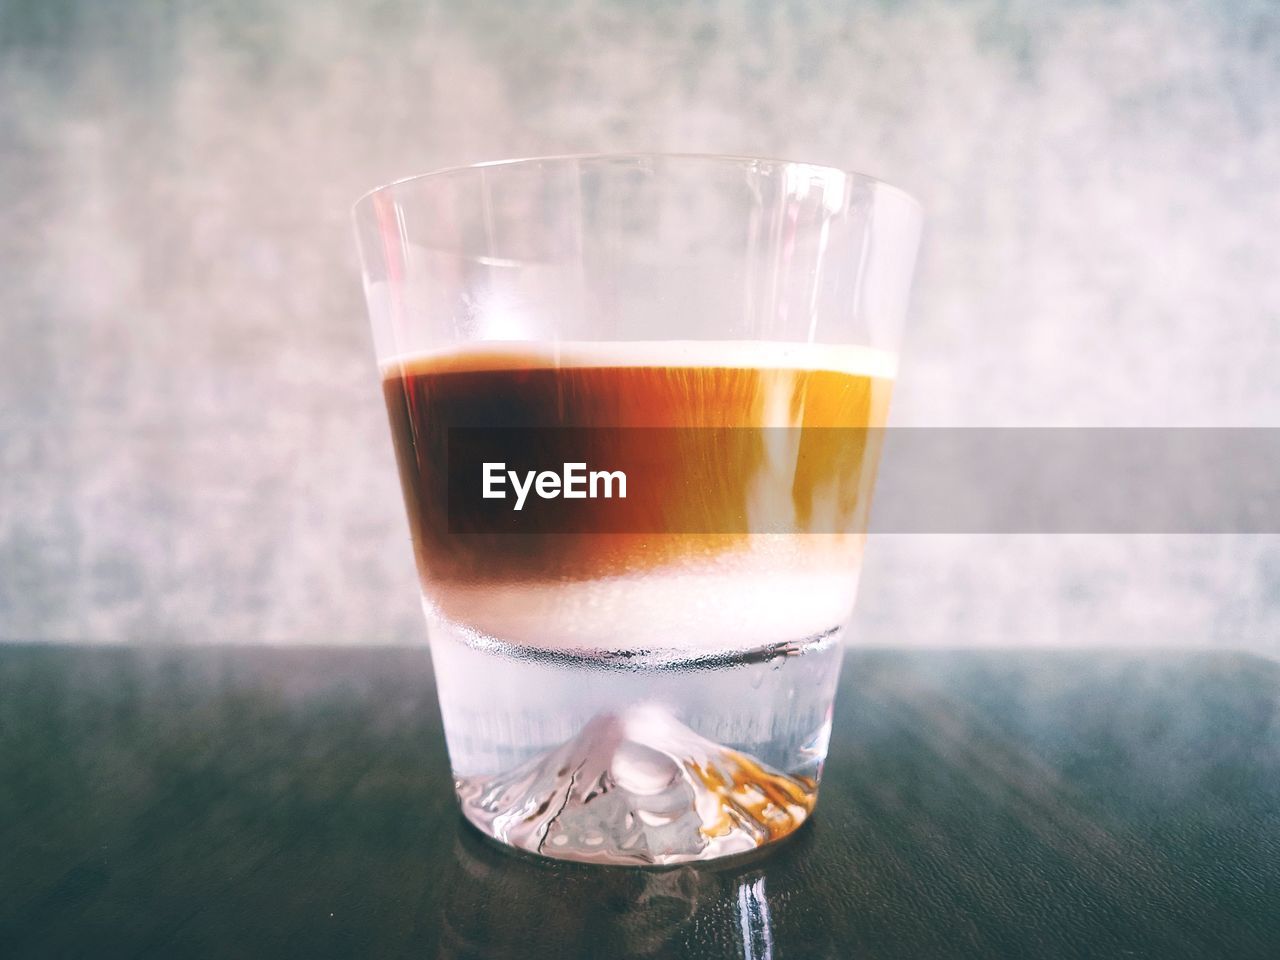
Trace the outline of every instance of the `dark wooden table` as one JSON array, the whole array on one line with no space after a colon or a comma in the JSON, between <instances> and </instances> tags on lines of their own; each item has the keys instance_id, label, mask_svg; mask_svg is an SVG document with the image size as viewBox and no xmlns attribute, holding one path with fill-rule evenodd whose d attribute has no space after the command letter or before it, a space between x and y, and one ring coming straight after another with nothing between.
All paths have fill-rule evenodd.
<instances>
[{"instance_id":1,"label":"dark wooden table","mask_svg":"<svg viewBox=\"0 0 1280 960\"><path fill-rule=\"evenodd\" d=\"M643 871L551 864L509 854L480 839L455 812L428 659L424 649L100 649L0 646L0 957L611 958L636 957L826 958L933 957L1280 957L1280 664L1241 654L851 652L846 661L831 754L816 819L763 858L714 867Z\"/></svg>"}]
</instances>

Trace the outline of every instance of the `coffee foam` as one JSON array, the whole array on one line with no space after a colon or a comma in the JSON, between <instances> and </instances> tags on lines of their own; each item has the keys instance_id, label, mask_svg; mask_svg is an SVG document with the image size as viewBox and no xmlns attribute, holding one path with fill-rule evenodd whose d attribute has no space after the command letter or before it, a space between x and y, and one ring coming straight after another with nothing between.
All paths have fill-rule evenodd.
<instances>
[{"instance_id":1,"label":"coffee foam","mask_svg":"<svg viewBox=\"0 0 1280 960\"><path fill-rule=\"evenodd\" d=\"M857 579L857 568L820 571L758 570L729 575L652 572L640 576L604 578L573 583L521 583L475 586L447 585L433 598L423 597L428 620L463 630L480 641L491 638L501 643L546 650L587 654L594 650L702 653L725 653L753 649L786 640L807 640L844 625L851 614Z\"/></svg>"},{"instance_id":2,"label":"coffee foam","mask_svg":"<svg viewBox=\"0 0 1280 960\"><path fill-rule=\"evenodd\" d=\"M683 340L649 341L473 341L420 352L400 354L380 361L383 378L422 372L465 372L569 367L610 368L645 367L827 371L892 380L897 376L897 356L887 351L856 345L776 341Z\"/></svg>"},{"instance_id":3,"label":"coffee foam","mask_svg":"<svg viewBox=\"0 0 1280 960\"><path fill-rule=\"evenodd\" d=\"M423 599L428 619L508 643L549 650L585 653L595 649L654 650L670 647L698 653L741 651L780 641L810 638L845 624L850 614L862 562L863 537L856 535L756 535L736 550L724 553L711 550L673 565L575 581L526 581L471 583L436 583Z\"/></svg>"}]
</instances>

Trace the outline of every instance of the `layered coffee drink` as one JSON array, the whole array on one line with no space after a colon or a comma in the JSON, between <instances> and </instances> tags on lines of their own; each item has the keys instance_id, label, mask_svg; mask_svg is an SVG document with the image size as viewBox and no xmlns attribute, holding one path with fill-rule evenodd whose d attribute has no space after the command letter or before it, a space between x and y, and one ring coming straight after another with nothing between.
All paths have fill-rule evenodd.
<instances>
[{"instance_id":1,"label":"layered coffee drink","mask_svg":"<svg viewBox=\"0 0 1280 960\"><path fill-rule=\"evenodd\" d=\"M819 633L843 622L851 604L893 372L892 357L865 348L761 343L657 342L588 345L479 344L460 350L400 359L384 368L384 386L423 589L430 613L510 643L547 648L606 651L630 648L731 649ZM722 609L689 632L687 610L711 602Z\"/></svg>"},{"instance_id":2,"label":"layered coffee drink","mask_svg":"<svg viewBox=\"0 0 1280 960\"><path fill-rule=\"evenodd\" d=\"M878 452L894 376L894 357L868 348L789 343L688 341L615 343L479 343L385 362L383 382L436 662L450 751L466 815L499 840L568 858L663 863L735 852L788 833L811 809L830 724L829 707L839 665L841 632L852 608Z\"/></svg>"},{"instance_id":3,"label":"layered coffee drink","mask_svg":"<svg viewBox=\"0 0 1280 960\"><path fill-rule=\"evenodd\" d=\"M895 186L833 167L758 158L636 154L531 158L443 170L376 188L354 208L364 290L407 510L449 756L462 812L486 837L551 858L618 864L668 864L707 860L760 847L797 829L814 807L829 735L844 632L852 612L881 441L921 221L919 204Z\"/></svg>"}]
</instances>

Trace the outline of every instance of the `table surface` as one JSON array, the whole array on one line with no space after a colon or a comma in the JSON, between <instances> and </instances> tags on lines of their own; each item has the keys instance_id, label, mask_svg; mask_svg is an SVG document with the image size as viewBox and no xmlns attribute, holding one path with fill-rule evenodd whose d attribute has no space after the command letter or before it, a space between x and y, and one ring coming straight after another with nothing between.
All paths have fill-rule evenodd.
<instances>
[{"instance_id":1,"label":"table surface","mask_svg":"<svg viewBox=\"0 0 1280 960\"><path fill-rule=\"evenodd\" d=\"M497 849L465 825L453 804L428 655L422 649L112 648L0 646L0 957L637 957L830 958L927 957L1280 957L1280 663L1238 654L852 651L846 658L830 755L816 817L793 838L746 862L655 871L546 863Z\"/></svg>"}]
</instances>

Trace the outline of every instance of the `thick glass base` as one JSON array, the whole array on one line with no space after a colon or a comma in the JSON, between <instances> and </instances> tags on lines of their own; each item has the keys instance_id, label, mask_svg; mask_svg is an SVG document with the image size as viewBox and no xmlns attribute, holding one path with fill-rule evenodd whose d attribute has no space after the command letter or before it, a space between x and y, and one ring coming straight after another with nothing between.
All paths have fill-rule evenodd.
<instances>
[{"instance_id":1,"label":"thick glass base","mask_svg":"<svg viewBox=\"0 0 1280 960\"><path fill-rule=\"evenodd\" d=\"M433 648L446 732L463 814L486 835L528 852L561 859L614 864L667 865L744 853L790 834L812 813L830 731L830 708L841 659L840 630L803 641L696 658L672 656L661 651L565 655L514 647L434 623Z\"/></svg>"},{"instance_id":2,"label":"thick glass base","mask_svg":"<svg viewBox=\"0 0 1280 960\"><path fill-rule=\"evenodd\" d=\"M660 707L650 704L620 714L597 716L571 742L502 776L459 778L456 785L465 816L486 834L526 851L564 859L605 863L670 864L742 853L789 834L805 821L816 800L816 779L783 775L742 753L715 744L674 720Z\"/></svg>"}]
</instances>

